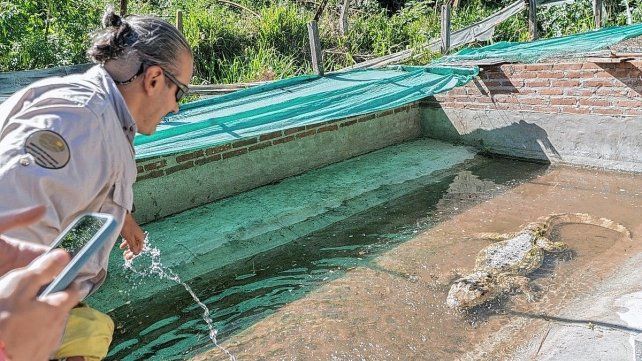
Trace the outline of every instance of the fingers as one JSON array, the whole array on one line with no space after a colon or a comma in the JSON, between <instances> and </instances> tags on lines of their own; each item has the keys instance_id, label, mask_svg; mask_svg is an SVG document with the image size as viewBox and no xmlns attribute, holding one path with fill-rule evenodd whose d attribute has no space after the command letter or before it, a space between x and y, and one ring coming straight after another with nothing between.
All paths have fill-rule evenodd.
<instances>
[{"instance_id":1,"label":"fingers","mask_svg":"<svg viewBox=\"0 0 642 361\"><path fill-rule=\"evenodd\" d=\"M29 294L37 294L41 287L46 285L52 281L64 268L69 263L70 257L65 251L56 249L37 258L34 262L30 264L26 270L30 279L26 289Z\"/></svg>"},{"instance_id":2,"label":"fingers","mask_svg":"<svg viewBox=\"0 0 642 361\"><path fill-rule=\"evenodd\" d=\"M127 241L123 239L123 241L121 243L119 247L121 250L125 250L128 249L128 245Z\"/></svg>"},{"instance_id":3,"label":"fingers","mask_svg":"<svg viewBox=\"0 0 642 361\"><path fill-rule=\"evenodd\" d=\"M33 223L39 219L44 215L45 211L45 207L41 205L30 207L16 211L12 211L9 213L4 213L0 214L0 233L14 228L21 227L28 225Z\"/></svg>"},{"instance_id":4,"label":"fingers","mask_svg":"<svg viewBox=\"0 0 642 361\"><path fill-rule=\"evenodd\" d=\"M59 308L66 312L70 311L74 307L80 302L81 296L80 289L77 283L74 282L64 291L54 293L41 298L40 300L54 307Z\"/></svg>"}]
</instances>

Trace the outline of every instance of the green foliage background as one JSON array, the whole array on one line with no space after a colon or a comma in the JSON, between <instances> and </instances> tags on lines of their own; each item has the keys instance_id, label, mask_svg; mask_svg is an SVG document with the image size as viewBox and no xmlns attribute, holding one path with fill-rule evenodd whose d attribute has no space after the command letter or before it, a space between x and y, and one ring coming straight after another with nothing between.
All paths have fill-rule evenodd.
<instances>
[{"instance_id":1,"label":"green foliage background","mask_svg":"<svg viewBox=\"0 0 642 361\"><path fill-rule=\"evenodd\" d=\"M277 79L311 72L307 35L307 22L312 19L316 10L315 0L237 0L233 2L252 10L251 12L218 0L129 0L129 13L157 15L173 23L177 9L184 12L184 32L195 54L195 83L230 83ZM90 33L98 28L103 11L108 6L119 7L114 0L0 0L0 71L8 71L43 68L87 62L85 55ZM408 0L405 7L395 14L390 14L375 0L353 0L349 15L349 31L344 37L339 34L339 13L341 0L330 0L320 20L319 26L326 70L334 70L365 60L410 48L418 49L429 40L439 36L439 10L444 0ZM591 0L578 0L573 3L540 10L537 14L541 37L559 36L590 30L592 26ZM453 31L478 21L509 4L511 0L462 0L452 16ZM526 13L522 12L496 28L494 40L523 41L528 39ZM607 25L620 25L626 22L624 2L610 0L606 2ZM634 23L642 20L642 5L629 0ZM411 62L424 64L437 55L425 52Z\"/></svg>"}]
</instances>

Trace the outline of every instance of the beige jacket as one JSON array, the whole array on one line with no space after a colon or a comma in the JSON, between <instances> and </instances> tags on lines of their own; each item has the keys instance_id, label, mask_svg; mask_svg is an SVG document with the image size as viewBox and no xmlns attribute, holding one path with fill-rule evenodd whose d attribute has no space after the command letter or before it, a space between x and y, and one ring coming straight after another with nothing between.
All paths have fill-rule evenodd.
<instances>
[{"instance_id":1,"label":"beige jacket","mask_svg":"<svg viewBox=\"0 0 642 361\"><path fill-rule=\"evenodd\" d=\"M15 94L0 105L0 212L41 204L48 207L44 218L35 224L25 228L9 231L6 236L49 246L58 234L82 212L103 212L113 214L121 229L126 212L131 211L133 200L132 186L136 177L133 142L136 126L114 81L101 66L95 66L83 74L45 79L31 85ZM88 262L79 275L83 291L88 294L96 289L105 278L109 254L117 239L115 235L112 240Z\"/></svg>"}]
</instances>

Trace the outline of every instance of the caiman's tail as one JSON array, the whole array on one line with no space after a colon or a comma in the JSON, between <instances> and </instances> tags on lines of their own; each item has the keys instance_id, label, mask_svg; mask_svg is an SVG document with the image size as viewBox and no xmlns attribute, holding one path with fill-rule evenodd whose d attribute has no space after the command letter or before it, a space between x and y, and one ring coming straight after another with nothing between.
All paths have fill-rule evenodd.
<instances>
[{"instance_id":1,"label":"caiman's tail","mask_svg":"<svg viewBox=\"0 0 642 361\"><path fill-rule=\"evenodd\" d=\"M612 230L620 233L629 238L631 238L631 233L626 227L610 219L597 217L583 213L563 213L559 214L553 214L542 219L541 222L547 224L549 231L553 225L558 224L570 223L594 225Z\"/></svg>"}]
</instances>

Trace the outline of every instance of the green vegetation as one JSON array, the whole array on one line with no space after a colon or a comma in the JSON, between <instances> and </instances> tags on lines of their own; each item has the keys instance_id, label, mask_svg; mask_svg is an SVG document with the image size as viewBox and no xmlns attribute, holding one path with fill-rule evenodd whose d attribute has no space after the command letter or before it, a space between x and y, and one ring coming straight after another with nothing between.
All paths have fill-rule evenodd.
<instances>
[{"instance_id":1,"label":"green vegetation","mask_svg":"<svg viewBox=\"0 0 642 361\"><path fill-rule=\"evenodd\" d=\"M194 51L196 69L194 83L233 83L277 79L311 72L306 23L314 17L317 4L310 0L235 0L240 7L220 0L130 0L129 13L152 14L173 22L177 10L182 10L184 15L184 32ZM109 5L118 6L113 0L0 0L0 71L25 70L87 62L84 53L87 46L90 32L97 29L103 10ZM428 40L439 36L439 10L443 0L407 0L404 8L392 15L375 0L353 0L349 15L349 32L343 37L339 31L339 16L341 0L330 0L319 22L325 65L328 71L345 67L372 58L411 48L417 50ZM573 3L540 10L538 16L541 37L547 38L580 32L592 29L591 0L578 0ZM476 22L509 4L512 0L462 0L459 7L453 11L452 25L455 30ZM526 13L522 12L497 27L493 40L521 41L528 39ZM607 25L621 25L626 22L624 2L607 2ZM635 3L630 6L634 22L642 21L642 6ZM436 54L421 53L410 63L425 64Z\"/></svg>"}]
</instances>

